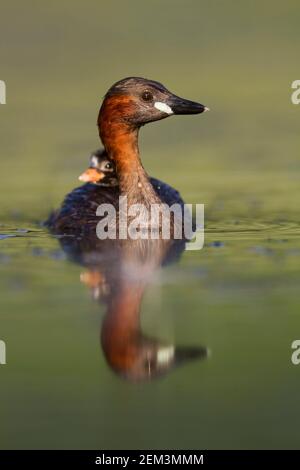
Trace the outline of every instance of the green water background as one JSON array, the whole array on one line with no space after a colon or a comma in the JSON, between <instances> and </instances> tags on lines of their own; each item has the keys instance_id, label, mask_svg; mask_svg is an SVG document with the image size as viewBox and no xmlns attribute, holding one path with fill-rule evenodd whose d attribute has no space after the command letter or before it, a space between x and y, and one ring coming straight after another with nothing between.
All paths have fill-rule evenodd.
<instances>
[{"instance_id":1,"label":"green water background","mask_svg":"<svg viewBox=\"0 0 300 470\"><path fill-rule=\"evenodd\" d=\"M299 409L300 368L291 364L291 341L300 337L300 281L299 198L300 184L299 129L300 107L291 104L291 82L299 78L300 37L299 30L300 5L298 1L156 1L64 1L43 2L11 0L0 4L0 78L7 84L7 104L0 107L0 140L1 234L14 236L0 240L0 336L7 344L7 365L0 367L0 448L290 448L299 446ZM180 344L207 346L212 351L210 359L177 369L160 381L136 385L121 380L107 368L97 339L104 310L90 300L87 288L78 281L82 268L64 259L57 242L38 225L78 182L77 177L85 167L89 152L99 146L96 118L103 95L115 80L134 75L159 80L177 94L203 103L212 109L204 115L176 117L142 128L140 139L141 154L147 171L178 188L187 202L205 204L206 243L202 252L185 252L178 265L164 270L161 286L152 286L144 299L142 320L144 331Z\"/></svg>"}]
</instances>

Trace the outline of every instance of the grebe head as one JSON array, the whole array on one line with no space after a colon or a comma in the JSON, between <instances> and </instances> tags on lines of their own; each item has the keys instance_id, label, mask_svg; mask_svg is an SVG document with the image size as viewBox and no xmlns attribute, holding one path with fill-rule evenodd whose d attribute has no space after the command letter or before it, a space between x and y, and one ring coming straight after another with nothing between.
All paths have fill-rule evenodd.
<instances>
[{"instance_id":1,"label":"grebe head","mask_svg":"<svg viewBox=\"0 0 300 470\"><path fill-rule=\"evenodd\" d=\"M109 159L105 150L103 149L99 149L91 154L90 158L89 167L79 176L79 180L84 182L88 182L105 186L115 186L118 184L115 169L113 163Z\"/></svg>"},{"instance_id":2,"label":"grebe head","mask_svg":"<svg viewBox=\"0 0 300 470\"><path fill-rule=\"evenodd\" d=\"M139 127L147 123L165 118L171 115L192 114L197 114L205 112L209 109L201 104L176 96L168 90L159 82L138 77L130 77L121 80L116 83L110 88L105 97L100 113L105 111L107 105L111 105L110 111L110 115L107 116L111 121L116 120L120 122L128 123L134 127Z\"/></svg>"}]
</instances>

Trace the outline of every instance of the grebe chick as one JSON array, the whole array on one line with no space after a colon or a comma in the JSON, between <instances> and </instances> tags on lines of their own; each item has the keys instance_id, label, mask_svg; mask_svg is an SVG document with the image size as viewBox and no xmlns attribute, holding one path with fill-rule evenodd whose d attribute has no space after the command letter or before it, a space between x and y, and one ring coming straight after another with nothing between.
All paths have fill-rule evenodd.
<instances>
[{"instance_id":1,"label":"grebe chick","mask_svg":"<svg viewBox=\"0 0 300 470\"><path fill-rule=\"evenodd\" d=\"M89 163L89 167L79 176L79 180L83 182L88 182L96 184L102 186L109 186L113 187L118 185L117 175L112 161L108 157L107 152L103 149L99 149L91 154Z\"/></svg>"}]
</instances>

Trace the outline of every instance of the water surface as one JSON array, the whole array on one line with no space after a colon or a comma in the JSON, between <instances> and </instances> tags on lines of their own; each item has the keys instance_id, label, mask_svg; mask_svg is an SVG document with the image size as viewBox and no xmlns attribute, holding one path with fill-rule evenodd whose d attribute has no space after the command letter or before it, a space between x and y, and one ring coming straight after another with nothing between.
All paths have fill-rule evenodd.
<instances>
[{"instance_id":1,"label":"water surface","mask_svg":"<svg viewBox=\"0 0 300 470\"><path fill-rule=\"evenodd\" d=\"M2 437L2 447L108 448L127 447L172 448L249 446L258 447L297 446L296 418L299 411L297 395L298 371L290 362L290 346L299 329L298 298L300 244L297 227L249 226L222 228L211 221L208 225L205 249L198 252L185 252L178 263L164 268L149 283L141 307L141 327L144 335L155 338L163 343L209 348L209 358L184 363L155 380L131 381L115 373L105 359L99 338L106 307L93 299L92 290L83 281L84 268L68 260L57 240L36 225L3 226L2 233L11 237L1 239L1 334L7 345L7 365L1 369Z\"/></svg>"},{"instance_id":2,"label":"water surface","mask_svg":"<svg viewBox=\"0 0 300 470\"><path fill-rule=\"evenodd\" d=\"M91 1L89 9L76 1L44 4L29 1L22 4L13 0L1 5L0 78L7 83L7 104L0 107L1 206L0 211L0 336L7 344L7 365L0 367L0 448L269 448L298 446L300 368L291 364L291 342L300 337L299 111L290 101L290 83L298 78L299 36L299 3L291 0L277 6L272 2L197 2L165 1L166 9L156 0L149 7L135 0L117 5ZM86 267L69 260L58 241L40 226L52 208L57 207L65 194L78 184L77 178L86 166L89 152L100 146L95 123L102 96L113 82L131 74L159 80L178 95L201 102L212 109L206 115L174 117L141 129L141 151L146 171L179 189L187 203L205 203L205 245L202 251L183 252L178 262L160 268L148 282L141 303L141 335L164 345L209 350L210 355L187 360L150 381L132 381L117 373L108 362L100 337L108 306L98 301L87 280Z\"/></svg>"}]
</instances>

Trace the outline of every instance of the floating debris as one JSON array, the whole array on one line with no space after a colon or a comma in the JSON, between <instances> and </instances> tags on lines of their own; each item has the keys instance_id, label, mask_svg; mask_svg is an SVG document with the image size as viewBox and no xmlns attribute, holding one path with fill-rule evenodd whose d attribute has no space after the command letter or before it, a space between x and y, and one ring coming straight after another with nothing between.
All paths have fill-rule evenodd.
<instances>
[{"instance_id":1,"label":"floating debris","mask_svg":"<svg viewBox=\"0 0 300 470\"><path fill-rule=\"evenodd\" d=\"M214 241L208 244L208 246L215 247L224 247L225 243L224 245L224 242L217 240L215 241Z\"/></svg>"}]
</instances>

